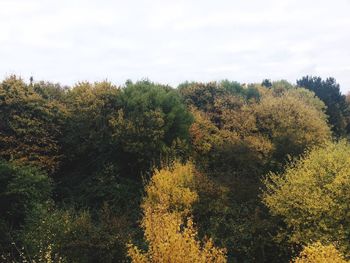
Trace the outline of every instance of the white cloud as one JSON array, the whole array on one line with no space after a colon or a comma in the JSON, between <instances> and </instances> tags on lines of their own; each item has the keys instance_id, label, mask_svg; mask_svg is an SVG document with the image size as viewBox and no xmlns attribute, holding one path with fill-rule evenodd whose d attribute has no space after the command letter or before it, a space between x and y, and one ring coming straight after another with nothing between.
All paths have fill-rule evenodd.
<instances>
[{"instance_id":1,"label":"white cloud","mask_svg":"<svg viewBox=\"0 0 350 263\"><path fill-rule=\"evenodd\" d=\"M226 78L244 82L260 81L264 78L280 79L285 78L293 82L298 78L306 74L335 77L341 85L343 92L350 91L350 49L350 0L337 0L333 1L289 0L282 1L272 0L261 1L257 0L242 1L234 0L201 1L197 0L132 0L128 1L96 0L64 0L58 1L36 0L0 0L0 76L16 73L28 78L31 74L37 79L44 79L69 84L82 80L97 80L108 79L119 84L130 78L135 80L146 77L158 82L168 83L174 85L186 80L199 80L206 81Z\"/></svg>"}]
</instances>

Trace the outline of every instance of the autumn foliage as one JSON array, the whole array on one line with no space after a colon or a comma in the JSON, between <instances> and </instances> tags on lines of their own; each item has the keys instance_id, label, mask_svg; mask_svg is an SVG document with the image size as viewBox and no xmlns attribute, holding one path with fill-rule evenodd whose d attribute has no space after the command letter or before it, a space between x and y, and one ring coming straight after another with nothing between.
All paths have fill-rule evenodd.
<instances>
[{"instance_id":1,"label":"autumn foliage","mask_svg":"<svg viewBox=\"0 0 350 263\"><path fill-rule=\"evenodd\" d=\"M196 201L198 197L195 191L194 178L194 168L191 164L182 165L178 163L171 169L166 169L156 172L146 188L146 196L142 206L144 216L142 220L142 226L145 232L145 237L148 243L148 249L145 253L135 246L129 245L129 255L134 262L226 262L225 250L216 248L210 239L202 241L198 240L198 235L191 216L192 204Z\"/></svg>"},{"instance_id":2,"label":"autumn foliage","mask_svg":"<svg viewBox=\"0 0 350 263\"><path fill-rule=\"evenodd\" d=\"M329 245L325 246L320 243L321 242L317 242L304 248L300 254L293 262L296 263L330 263L328 262L337 263L345 263L349 262L344 259L344 258L337 250L333 245Z\"/></svg>"},{"instance_id":3,"label":"autumn foliage","mask_svg":"<svg viewBox=\"0 0 350 263\"><path fill-rule=\"evenodd\" d=\"M11 76L0 82L0 262L70 262L84 263L141 262L277 262L345 262L350 259L350 223L349 219L350 165L350 100L341 94L339 85L333 78L303 77L295 85L283 80L244 84L227 80L208 82L184 82L176 88L146 80L134 82L129 80L118 86L108 81L94 82L79 82L71 87L31 79L29 83L17 76Z\"/></svg>"}]
</instances>

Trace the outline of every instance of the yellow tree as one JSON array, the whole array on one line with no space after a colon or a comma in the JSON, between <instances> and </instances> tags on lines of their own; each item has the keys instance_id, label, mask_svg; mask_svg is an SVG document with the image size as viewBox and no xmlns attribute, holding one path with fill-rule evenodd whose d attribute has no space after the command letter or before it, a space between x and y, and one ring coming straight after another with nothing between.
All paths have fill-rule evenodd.
<instances>
[{"instance_id":1,"label":"yellow tree","mask_svg":"<svg viewBox=\"0 0 350 263\"><path fill-rule=\"evenodd\" d=\"M344 259L344 258L339 252L333 245L326 245L328 246L323 245L319 242L317 242L304 248L302 252L300 254L294 261L294 263L331 263L329 262L336 263L345 263L349 262Z\"/></svg>"},{"instance_id":2,"label":"yellow tree","mask_svg":"<svg viewBox=\"0 0 350 263\"><path fill-rule=\"evenodd\" d=\"M281 174L276 174L272 173L265 181L266 190L263 196L263 200L273 215L280 216L286 225L286 229L282 234L293 244L302 245L306 245L316 240L326 244L331 242L336 243L340 250L345 256L350 256L350 249L349 240L350 228L349 209L350 197L349 193L350 187L350 147L347 142L342 141L338 143L329 143L325 146L316 148L312 150L303 158L297 162L292 164L287 167L285 172Z\"/></svg>"},{"instance_id":3,"label":"yellow tree","mask_svg":"<svg viewBox=\"0 0 350 263\"><path fill-rule=\"evenodd\" d=\"M212 241L208 239L202 242L198 240L197 231L191 217L191 208L193 203L197 200L198 196L195 190L194 170L191 164L184 165L176 164L172 170L168 169L161 170L155 173L151 181L146 188L146 196L142 205L144 216L142 221L142 225L148 245L148 250L144 252L137 247L130 244L128 253L133 262L137 263L142 262L222 262L226 262L225 249L220 249L215 247Z\"/></svg>"}]
</instances>

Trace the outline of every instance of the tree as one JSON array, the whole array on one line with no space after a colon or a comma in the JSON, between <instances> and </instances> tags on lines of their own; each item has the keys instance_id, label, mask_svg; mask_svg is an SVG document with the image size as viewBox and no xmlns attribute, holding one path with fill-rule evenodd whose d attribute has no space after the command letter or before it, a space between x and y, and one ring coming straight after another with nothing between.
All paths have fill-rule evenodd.
<instances>
[{"instance_id":1,"label":"tree","mask_svg":"<svg viewBox=\"0 0 350 263\"><path fill-rule=\"evenodd\" d=\"M348 240L349 235L350 223L348 215L348 211L350 183L350 164L349 160L350 152L350 147L347 142L343 141L337 143L329 143L322 147L316 147L298 161L289 165L282 174L271 173L265 181L266 190L263 195L263 201L270 210L272 214L281 218L285 225L285 230L281 235L286 237L290 243L300 245L307 245L313 240L318 240L323 243L336 242L339 248L346 256L350 256L350 248Z\"/></svg>"},{"instance_id":2,"label":"tree","mask_svg":"<svg viewBox=\"0 0 350 263\"><path fill-rule=\"evenodd\" d=\"M216 248L210 239L201 243L197 238L197 231L190 216L191 208L197 197L194 187L194 173L193 168L190 164L185 165L175 164L173 170L165 169L155 173L152 178L146 189L146 196L142 206L144 215L142 222L142 226L145 232L145 237L148 242L148 250L145 252L141 251L137 246L129 245L129 255L133 262L226 262L225 250Z\"/></svg>"},{"instance_id":3,"label":"tree","mask_svg":"<svg viewBox=\"0 0 350 263\"><path fill-rule=\"evenodd\" d=\"M202 111L211 115L210 117L215 123L217 115L221 113L221 109L218 104L216 106L216 101L229 97L228 101L229 100L234 98L240 100L258 100L260 95L258 91L255 86L248 86L248 88L242 87L238 82L225 80L220 82L200 83L186 83L179 85L179 90L185 101L188 106L194 107L201 111ZM216 123L214 124L220 125L220 123Z\"/></svg>"},{"instance_id":4,"label":"tree","mask_svg":"<svg viewBox=\"0 0 350 263\"><path fill-rule=\"evenodd\" d=\"M1 213L1 218L17 229L23 222L24 224L25 217L32 211L49 201L51 193L51 181L46 174L35 168L15 165L10 163L1 161L0 166L1 194L0 198L1 206L0 205Z\"/></svg>"},{"instance_id":5,"label":"tree","mask_svg":"<svg viewBox=\"0 0 350 263\"><path fill-rule=\"evenodd\" d=\"M0 157L6 160L37 166L51 173L57 170L60 161L61 155L59 140L65 114L65 107L56 101L47 101L38 93L34 89L32 85L27 85L20 79L15 76L11 76L0 84Z\"/></svg>"},{"instance_id":6,"label":"tree","mask_svg":"<svg viewBox=\"0 0 350 263\"><path fill-rule=\"evenodd\" d=\"M273 91L273 93L278 95L283 93L287 90L289 90L295 88L292 84L285 80L277 80L279 81L274 81L271 83L271 87L270 87Z\"/></svg>"},{"instance_id":7,"label":"tree","mask_svg":"<svg viewBox=\"0 0 350 263\"><path fill-rule=\"evenodd\" d=\"M325 106L311 91L295 87L284 81L274 82L272 87L268 89L260 86L253 86L259 95L250 100L240 95L235 95L216 92L218 88L209 87L210 94L214 94L211 106L207 100L199 101L201 96L188 100L195 120L190 129L191 138L192 154L197 168L214 180L218 186L216 195L207 194L205 190L201 192L199 208L195 210L194 215L198 224L200 234L209 235L219 244L228 248L228 255L230 259L239 261L248 260L253 261L262 260L271 261L276 260L276 254L280 257L289 259L289 254L282 249L273 239L276 233L276 224L269 216L267 209L260 202L261 177L270 170L278 171L282 169L291 156L295 158L302 154L307 148L321 145L330 139L330 130L327 124L327 117L324 112ZM200 94L206 94L206 86L202 85ZM226 188L224 192L219 189Z\"/></svg>"},{"instance_id":8,"label":"tree","mask_svg":"<svg viewBox=\"0 0 350 263\"><path fill-rule=\"evenodd\" d=\"M68 110L68 115L64 129L64 136L62 140L62 150L64 154L63 164L56 177L58 198L67 202L72 202L81 207L89 207L98 211L106 201L115 212L129 214L129 209L134 210L139 199L141 184L132 180L136 175L128 173L126 169L129 165L130 160L124 163L122 159L123 153L121 135L126 124L123 118L122 104L120 96L122 91L117 87L108 82L100 82L95 84L85 83L79 83L67 92L65 100ZM136 202L134 206L130 206L130 202Z\"/></svg>"},{"instance_id":9,"label":"tree","mask_svg":"<svg viewBox=\"0 0 350 263\"><path fill-rule=\"evenodd\" d=\"M345 96L341 94L339 85L334 78L327 78L326 80L322 80L320 77L306 76L296 81L298 86L303 87L312 91L324 102L327 107L326 112L329 117L329 122L332 126L332 130L337 137L346 135L347 120L349 116L349 111L346 102Z\"/></svg>"},{"instance_id":10,"label":"tree","mask_svg":"<svg viewBox=\"0 0 350 263\"><path fill-rule=\"evenodd\" d=\"M328 262L337 263L346 263L349 261L346 261L333 245L329 245L325 246L320 243L321 242L317 242L304 248L302 252L300 253L299 257L294 260L293 262L298 263L330 263Z\"/></svg>"},{"instance_id":11,"label":"tree","mask_svg":"<svg viewBox=\"0 0 350 263\"><path fill-rule=\"evenodd\" d=\"M271 169L280 169L289 156L296 156L303 153L306 148L321 144L328 140L330 136L326 115L324 114L325 106L312 92L304 89L296 88L286 82L274 82L271 89L257 87L259 94L258 99L249 99L238 96L223 93L220 87L216 88L208 84L209 93L215 95L207 97L213 101L206 100L200 101L201 95L192 99L186 95L192 111L196 119L190 130L196 164L204 167L208 173L215 166L217 172L219 167L232 174L249 174L255 176L263 173ZM197 90L202 90L201 94L206 94L206 86L193 86Z\"/></svg>"},{"instance_id":12,"label":"tree","mask_svg":"<svg viewBox=\"0 0 350 263\"><path fill-rule=\"evenodd\" d=\"M193 120L177 91L168 86L164 86L147 81L142 81L124 87L121 97L122 105L123 117L125 124L121 137L125 161L129 162L133 159L133 163L129 165L138 173L152 173L152 167L159 168L166 159L170 159L174 160L174 158L186 159L187 155L186 150L189 137L188 130Z\"/></svg>"},{"instance_id":13,"label":"tree","mask_svg":"<svg viewBox=\"0 0 350 263\"><path fill-rule=\"evenodd\" d=\"M349 91L346 95L345 99L347 108L347 111L350 112L350 93ZM348 114L346 116L346 120L347 126L346 128L347 134L350 134L350 114Z\"/></svg>"},{"instance_id":14,"label":"tree","mask_svg":"<svg viewBox=\"0 0 350 263\"><path fill-rule=\"evenodd\" d=\"M125 87L119 88L107 82L95 83L80 83L67 92L66 101L69 112L69 117L66 122L63 149L66 159L57 179L60 183L60 193L67 198L69 196L91 207L99 207L104 201L112 205L118 200L126 200L125 207L130 207L128 195L130 191L139 196L141 181L142 176L149 176L155 167L160 167L163 163L177 157L187 159L188 130L193 118L186 108L177 92L169 87L155 84L148 81L134 83L128 82Z\"/></svg>"},{"instance_id":15,"label":"tree","mask_svg":"<svg viewBox=\"0 0 350 263\"><path fill-rule=\"evenodd\" d=\"M267 94L263 96L259 103L253 106L253 110L255 117L257 129L261 135L270 140L273 145L272 159L271 161L275 163L272 167L275 165L283 164L288 156L297 156L303 153L307 148L322 144L330 139L330 132L327 123L326 116L322 110L324 107L309 93L307 97L305 93L302 89L300 94L297 94L301 91L292 90L283 92L281 95L273 95Z\"/></svg>"},{"instance_id":16,"label":"tree","mask_svg":"<svg viewBox=\"0 0 350 263\"><path fill-rule=\"evenodd\" d=\"M44 99L53 102L57 102L64 103L66 95L69 89L69 87L62 87L60 84L56 83L47 82L43 81L40 81L35 83L31 82L30 86L31 85L36 93L40 94Z\"/></svg>"},{"instance_id":17,"label":"tree","mask_svg":"<svg viewBox=\"0 0 350 263\"><path fill-rule=\"evenodd\" d=\"M11 243L18 241L18 234L23 227L25 223L29 218L34 216L47 206L51 199L52 182L45 173L35 168L26 166L19 166L8 162L0 161L0 235L1 237L0 242L1 252L11 252L12 248Z\"/></svg>"},{"instance_id":18,"label":"tree","mask_svg":"<svg viewBox=\"0 0 350 263\"><path fill-rule=\"evenodd\" d=\"M261 84L263 86L267 88L271 87L272 85L271 80L269 79L264 79Z\"/></svg>"},{"instance_id":19,"label":"tree","mask_svg":"<svg viewBox=\"0 0 350 263\"><path fill-rule=\"evenodd\" d=\"M149 174L154 167L159 167L166 158L181 155L185 158L183 153L188 137L188 128L192 122L192 118L176 91L168 87L154 84L148 81L130 83L120 89L108 83L97 83L93 85L86 83L82 83L73 88L68 94L68 102L71 106L71 116L68 122L66 136L66 151L72 163L88 166L88 171L96 171L111 163L117 166L121 173L126 175L130 178L140 178L142 174Z\"/></svg>"},{"instance_id":20,"label":"tree","mask_svg":"<svg viewBox=\"0 0 350 263\"><path fill-rule=\"evenodd\" d=\"M93 263L98 262L122 262L126 260L126 244L131 235L129 224L131 224L125 216L120 216L116 215L106 206L102 207L96 215L86 210L76 210L72 208L64 209L52 206L50 206L35 217L32 217L27 223L21 234L22 243L28 258L30 258L34 261L42 262L38 259L46 257L47 262L56 262L62 258L69 262ZM48 247L50 250L50 254L46 255Z\"/></svg>"}]
</instances>

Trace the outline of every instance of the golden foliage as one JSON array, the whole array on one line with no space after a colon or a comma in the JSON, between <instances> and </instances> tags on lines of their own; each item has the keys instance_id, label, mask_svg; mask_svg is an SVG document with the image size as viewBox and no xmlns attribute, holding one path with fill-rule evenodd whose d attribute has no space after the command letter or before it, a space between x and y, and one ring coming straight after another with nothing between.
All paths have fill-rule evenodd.
<instances>
[{"instance_id":1,"label":"golden foliage","mask_svg":"<svg viewBox=\"0 0 350 263\"><path fill-rule=\"evenodd\" d=\"M199 262L226 262L225 250L216 248L210 239L200 242L197 237L198 234L190 215L192 204L197 200L198 196L194 188L194 173L192 165L189 164L185 165L175 164L173 171L166 169L156 172L146 189L146 197L142 206L144 214L142 225L148 245L148 249L145 253L138 248L130 243L128 253L133 262L137 263L146 262Z\"/></svg>"},{"instance_id":2,"label":"golden foliage","mask_svg":"<svg viewBox=\"0 0 350 263\"><path fill-rule=\"evenodd\" d=\"M333 245L326 245L328 246L323 245L319 242L317 242L304 248L302 252L300 253L299 257L292 262L297 263L346 263L349 261L346 261L343 257Z\"/></svg>"},{"instance_id":3,"label":"golden foliage","mask_svg":"<svg viewBox=\"0 0 350 263\"><path fill-rule=\"evenodd\" d=\"M319 240L322 242L337 242L339 249L347 255L350 255L350 247L348 238L350 229L349 210L348 205L350 201L349 191L350 187L350 145L344 141L336 143L328 143L326 146L313 149L303 158L297 162L289 166L283 174L272 174L266 179L265 184L267 189L263 197L263 201L269 208L272 214L281 216L288 227L292 232L287 234L290 241L299 244L307 244L312 240Z\"/></svg>"},{"instance_id":4,"label":"golden foliage","mask_svg":"<svg viewBox=\"0 0 350 263\"><path fill-rule=\"evenodd\" d=\"M146 187L146 191L147 195L142 206L145 212L149 210L155 211L168 212L177 212L182 215L186 215L190 212L192 204L197 200L198 196L194 189L194 170L193 166L189 164L185 165L175 164L174 170L164 169L156 172L153 176L151 181Z\"/></svg>"},{"instance_id":5,"label":"golden foliage","mask_svg":"<svg viewBox=\"0 0 350 263\"><path fill-rule=\"evenodd\" d=\"M253 105L253 110L256 120L256 124L259 130L264 132L267 137L271 139L277 149L277 153L283 156L290 153L298 154L302 153L305 148L320 145L330 139L330 130L326 122L326 116L322 110L322 105L316 103L320 102L309 94L309 97L303 94L304 90L296 89L283 93L283 96L276 96L269 94L263 96L259 104Z\"/></svg>"},{"instance_id":6,"label":"golden foliage","mask_svg":"<svg viewBox=\"0 0 350 263\"><path fill-rule=\"evenodd\" d=\"M301 88L282 88L283 84L278 90L259 89L260 99L249 100L233 94L219 95L214 96L212 106L208 111L206 99L204 110L197 105L191 105L190 109L195 119L190 129L191 143L193 151L193 156L197 166L208 172L218 174L222 170L231 175L238 174L247 174L252 175L265 173L269 170L282 168L289 156L297 156L301 154L308 148L324 144L331 136L331 131L327 124L327 118L324 112L324 104L311 92Z\"/></svg>"}]
</instances>

